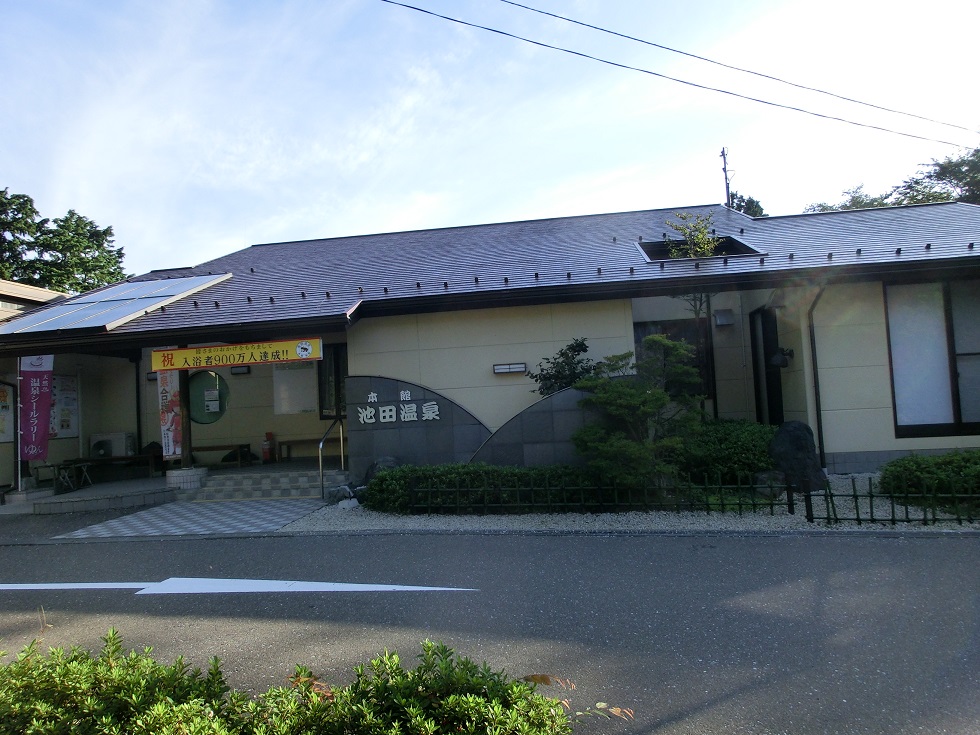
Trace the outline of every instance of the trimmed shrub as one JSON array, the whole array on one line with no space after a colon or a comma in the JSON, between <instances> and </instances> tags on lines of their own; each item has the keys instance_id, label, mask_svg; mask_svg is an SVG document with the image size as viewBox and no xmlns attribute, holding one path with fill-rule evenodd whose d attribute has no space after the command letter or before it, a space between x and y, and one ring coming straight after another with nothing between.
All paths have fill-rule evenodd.
<instances>
[{"instance_id":1,"label":"trimmed shrub","mask_svg":"<svg viewBox=\"0 0 980 735\"><path fill-rule=\"evenodd\" d=\"M411 501L412 489L424 488L473 490L472 494L462 493L460 497L462 504L480 505L488 501L495 503L515 502L514 491L518 488L535 488L543 490L565 486L591 486L595 483L584 469L563 465L536 467L497 466L478 463L415 466L407 465L381 471L368 484L363 503L367 508L383 512L406 514L412 512Z\"/></svg>"},{"instance_id":2,"label":"trimmed shrub","mask_svg":"<svg viewBox=\"0 0 980 735\"><path fill-rule=\"evenodd\" d=\"M958 508L975 516L980 510L980 450L967 450L938 455L910 455L888 462L881 468L880 483L881 491L898 499L911 497L911 502L954 510Z\"/></svg>"},{"instance_id":3,"label":"trimmed shrub","mask_svg":"<svg viewBox=\"0 0 980 735\"><path fill-rule=\"evenodd\" d=\"M575 387L587 393L578 403L596 412L597 419L576 432L573 437L576 449L587 461L595 474L603 480L624 487L642 488L658 483L659 479L676 471L669 458L674 450L684 442L700 421L700 397L694 393L700 384L699 372L691 363L694 357L694 348L683 341L675 341L659 333L645 337L637 356L630 352L608 356L593 375L579 381Z\"/></svg>"},{"instance_id":4,"label":"trimmed shrub","mask_svg":"<svg viewBox=\"0 0 980 735\"><path fill-rule=\"evenodd\" d=\"M761 424L746 420L719 419L704 422L675 450L672 459L680 475L689 477L695 483L720 481L725 484L749 483L754 474L772 469L774 465L768 451L770 443L778 427Z\"/></svg>"}]
</instances>

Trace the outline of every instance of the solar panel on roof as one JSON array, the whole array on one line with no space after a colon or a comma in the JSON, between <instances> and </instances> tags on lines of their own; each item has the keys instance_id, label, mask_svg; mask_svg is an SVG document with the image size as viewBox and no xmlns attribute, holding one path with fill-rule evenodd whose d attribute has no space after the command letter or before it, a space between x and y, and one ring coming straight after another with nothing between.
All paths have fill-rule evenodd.
<instances>
[{"instance_id":1,"label":"solar panel on roof","mask_svg":"<svg viewBox=\"0 0 980 735\"><path fill-rule=\"evenodd\" d=\"M32 312L0 325L0 334L16 334L71 329L88 329L102 327L108 331L141 315L229 278L231 273L137 282L125 282L75 297Z\"/></svg>"}]
</instances>

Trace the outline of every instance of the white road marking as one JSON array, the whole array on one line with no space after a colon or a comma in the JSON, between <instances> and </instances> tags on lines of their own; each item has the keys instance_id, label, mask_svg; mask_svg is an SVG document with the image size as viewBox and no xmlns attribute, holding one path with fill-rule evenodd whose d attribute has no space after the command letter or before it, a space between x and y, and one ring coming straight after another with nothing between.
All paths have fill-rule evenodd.
<instances>
[{"instance_id":1,"label":"white road marking","mask_svg":"<svg viewBox=\"0 0 980 735\"><path fill-rule=\"evenodd\" d=\"M439 591L480 591L472 588L459 588L324 582L276 580L200 578L169 578L160 582L104 582L80 583L0 584L0 590L77 590L100 589L137 589L136 594L208 594L269 592L416 592Z\"/></svg>"}]
</instances>

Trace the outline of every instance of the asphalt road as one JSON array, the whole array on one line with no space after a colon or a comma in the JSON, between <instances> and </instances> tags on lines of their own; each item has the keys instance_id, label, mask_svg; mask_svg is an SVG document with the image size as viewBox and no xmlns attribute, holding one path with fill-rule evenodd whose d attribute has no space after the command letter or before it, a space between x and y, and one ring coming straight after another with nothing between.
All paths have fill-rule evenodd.
<instances>
[{"instance_id":1,"label":"asphalt road","mask_svg":"<svg viewBox=\"0 0 980 735\"><path fill-rule=\"evenodd\" d=\"M121 630L126 648L153 647L158 658L168 662L181 653L202 667L212 654L221 658L230 684L257 692L284 683L296 663L307 665L329 683L347 683L353 666L388 648L411 662L424 638L444 641L459 653L515 675L546 673L574 680L575 692L543 688L581 708L601 700L635 710L635 722L588 722L579 732L814 734L980 733L980 537L684 536L356 535L74 543L0 544L0 583L159 582L169 578L238 578L471 588L476 591L352 592L268 592L205 594L137 594L135 589L0 590L0 647L12 654L43 631L44 644L97 648L110 625Z\"/></svg>"}]
</instances>

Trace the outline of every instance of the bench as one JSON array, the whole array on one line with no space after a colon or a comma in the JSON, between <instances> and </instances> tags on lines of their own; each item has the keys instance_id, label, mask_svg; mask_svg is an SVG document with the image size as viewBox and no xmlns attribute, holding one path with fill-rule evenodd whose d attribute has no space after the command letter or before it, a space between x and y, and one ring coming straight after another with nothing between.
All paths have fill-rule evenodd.
<instances>
[{"instance_id":1,"label":"bench","mask_svg":"<svg viewBox=\"0 0 980 735\"><path fill-rule=\"evenodd\" d=\"M191 451L192 453L199 452L220 451L236 453L238 468L245 464L250 466L252 457L249 443L235 443L233 444L220 444L194 445Z\"/></svg>"},{"instance_id":2,"label":"bench","mask_svg":"<svg viewBox=\"0 0 980 735\"><path fill-rule=\"evenodd\" d=\"M36 464L30 467L30 471L33 475L37 486L40 487L43 482L50 480L54 489L57 490L59 474L60 464L44 463ZM42 473L52 473L49 478L42 477Z\"/></svg>"},{"instance_id":3,"label":"bench","mask_svg":"<svg viewBox=\"0 0 980 735\"><path fill-rule=\"evenodd\" d=\"M276 458L279 462L292 459L292 448L295 446L304 446L309 445L318 449L321 440L318 436L317 438L299 438L287 439L278 441ZM328 437L324 443L325 446L334 443L339 443L339 437L333 435Z\"/></svg>"}]
</instances>

